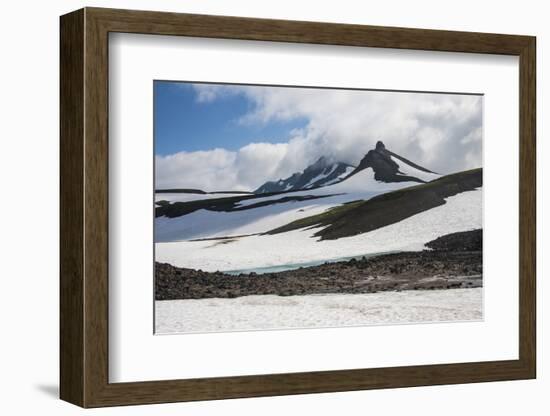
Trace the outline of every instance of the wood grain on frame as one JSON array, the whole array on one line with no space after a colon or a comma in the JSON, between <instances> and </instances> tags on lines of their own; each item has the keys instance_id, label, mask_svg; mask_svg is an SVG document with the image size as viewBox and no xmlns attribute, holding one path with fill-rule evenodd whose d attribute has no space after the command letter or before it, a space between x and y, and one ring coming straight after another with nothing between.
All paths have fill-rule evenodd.
<instances>
[{"instance_id":1,"label":"wood grain on frame","mask_svg":"<svg viewBox=\"0 0 550 416\"><path fill-rule=\"evenodd\" d=\"M62 18L60 28L60 65L61 69L60 78L60 206L60 309L61 313L60 326L60 397L75 404L84 405L83 379L85 371L82 351L84 346L84 316L83 312L84 296L83 284L84 280L83 268L84 238L83 218L84 214L83 203L84 188L83 177L84 165L83 154L84 120L83 108L84 102L84 45L83 41L84 31L84 12L80 10Z\"/></svg>"},{"instance_id":2,"label":"wood grain on frame","mask_svg":"<svg viewBox=\"0 0 550 416\"><path fill-rule=\"evenodd\" d=\"M83 407L92 407L277 395L298 394L534 378L536 373L535 290L536 199L535 188L535 58L535 37L524 36L351 25L138 11L86 8L61 17L61 80L60 103L61 156L60 337L60 394L62 399ZM108 376L108 48L108 32L115 32L288 42L512 55L520 56L520 190L520 311L520 329L519 360L315 372L126 383L109 383Z\"/></svg>"}]
</instances>

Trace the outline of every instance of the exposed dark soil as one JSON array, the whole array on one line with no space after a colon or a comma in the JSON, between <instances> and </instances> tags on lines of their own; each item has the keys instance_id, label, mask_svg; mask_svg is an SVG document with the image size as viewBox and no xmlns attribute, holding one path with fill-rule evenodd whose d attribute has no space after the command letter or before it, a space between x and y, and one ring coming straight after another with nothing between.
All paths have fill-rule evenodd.
<instances>
[{"instance_id":1,"label":"exposed dark soil","mask_svg":"<svg viewBox=\"0 0 550 416\"><path fill-rule=\"evenodd\" d=\"M187 188L172 188L170 189L156 189L155 192L159 194L166 193L175 193L198 194L225 194L248 195L252 193L248 191L215 191L207 192L203 190L199 189Z\"/></svg>"},{"instance_id":2,"label":"exposed dark soil","mask_svg":"<svg viewBox=\"0 0 550 416\"><path fill-rule=\"evenodd\" d=\"M231 197L214 198L170 203L167 201L158 201L155 210L155 217L165 216L169 218L173 218L189 214L195 211L202 209L221 212L231 212L248 210L264 206L272 205L294 201L303 201L331 197L338 194L323 195L283 196L279 199L265 200L241 206L237 205L242 201L257 199L267 196L282 194L278 193L267 194L265 193L261 195L248 194Z\"/></svg>"},{"instance_id":3,"label":"exposed dark soil","mask_svg":"<svg viewBox=\"0 0 550 416\"><path fill-rule=\"evenodd\" d=\"M427 243L426 246L434 250L447 251L473 251L482 250L482 238L483 234L481 229L477 230L447 234Z\"/></svg>"},{"instance_id":4,"label":"exposed dark soil","mask_svg":"<svg viewBox=\"0 0 550 416\"><path fill-rule=\"evenodd\" d=\"M215 298L231 298L248 295L270 294L283 296L334 293L369 293L385 291L467 288L482 287L482 252L481 229L472 232L451 234L428 243L427 245L442 248L431 251L397 253L333 263L268 274L243 274L236 276L218 272L213 273L177 267L164 263L155 263L155 296L157 300Z\"/></svg>"},{"instance_id":5,"label":"exposed dark soil","mask_svg":"<svg viewBox=\"0 0 550 416\"><path fill-rule=\"evenodd\" d=\"M186 188L175 188L173 189L159 189L155 190L155 193L177 193L196 194L206 194L208 193L200 189Z\"/></svg>"}]
</instances>

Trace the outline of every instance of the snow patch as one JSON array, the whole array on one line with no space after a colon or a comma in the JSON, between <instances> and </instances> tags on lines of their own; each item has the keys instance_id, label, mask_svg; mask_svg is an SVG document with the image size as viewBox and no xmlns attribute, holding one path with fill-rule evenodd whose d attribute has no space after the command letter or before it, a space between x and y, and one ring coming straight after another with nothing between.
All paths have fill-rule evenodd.
<instances>
[{"instance_id":1,"label":"snow patch","mask_svg":"<svg viewBox=\"0 0 550 416\"><path fill-rule=\"evenodd\" d=\"M262 295L248 296L231 299L172 300L155 302L155 333L160 334L195 332L212 332L302 328L337 327L391 324L462 321L476 321L482 319L482 288L422 291L385 292L366 294L343 294L313 295L282 297L274 295Z\"/></svg>"},{"instance_id":2,"label":"snow patch","mask_svg":"<svg viewBox=\"0 0 550 416\"><path fill-rule=\"evenodd\" d=\"M339 175L335 178L331 180L324 183L323 186L327 186L339 182L348 176L356 168L352 166L348 166L343 173Z\"/></svg>"},{"instance_id":3,"label":"snow patch","mask_svg":"<svg viewBox=\"0 0 550 416\"><path fill-rule=\"evenodd\" d=\"M289 232L272 235L258 235L236 238L225 244L218 244L219 241L195 241L159 242L155 243L156 261L169 263L175 266L200 269L207 271L249 269L315 261L390 251L415 250L422 250L425 243L445 234L482 228L482 189L460 193L446 199L446 204L423 212L396 223L369 232L335 240L321 240L313 236L320 228L294 230ZM210 234L224 235L229 229L225 221L230 221L234 213L217 217L209 214L224 214L207 212L204 217L191 217L196 222L196 228L192 230L182 230L189 234L200 235L205 226ZM288 222L288 211L279 212L282 218L261 215L258 207L257 223L251 223L247 219L243 224L233 223L231 231L234 235L247 234L254 230L267 228L277 223ZM325 210L326 206L318 205L310 208L309 212L294 212L296 216L308 216ZM264 208L274 210L281 203ZM167 233L174 223L166 223ZM188 227L194 227L193 221L186 223ZM269 225L263 221L272 221ZM194 213L181 218L190 217Z\"/></svg>"},{"instance_id":4,"label":"snow patch","mask_svg":"<svg viewBox=\"0 0 550 416\"><path fill-rule=\"evenodd\" d=\"M170 242L194 239L262 233L287 224L298 219L321 213L328 209L348 202L360 200L367 200L382 193L419 184L415 182L384 183L374 180L374 173L371 168L367 168L347 179L336 184L315 189L248 199L239 202L235 206L243 207L268 201L275 201L284 197L323 196L323 198L300 201L289 201L246 210L227 212L220 212L205 210L199 210L189 214L174 218L162 217L155 218L155 242Z\"/></svg>"},{"instance_id":5,"label":"snow patch","mask_svg":"<svg viewBox=\"0 0 550 416\"><path fill-rule=\"evenodd\" d=\"M418 169L390 155L391 160L399 165L399 172L404 176L410 176L415 177L425 182L429 182L433 180L441 178L441 175L433 173L429 173Z\"/></svg>"},{"instance_id":6,"label":"snow patch","mask_svg":"<svg viewBox=\"0 0 550 416\"><path fill-rule=\"evenodd\" d=\"M328 173L324 173L324 171L319 174L313 178L307 183L302 187L304 188L308 188L312 186L317 182L329 176L337 169L338 165L334 164Z\"/></svg>"},{"instance_id":7,"label":"snow patch","mask_svg":"<svg viewBox=\"0 0 550 416\"><path fill-rule=\"evenodd\" d=\"M278 203L266 206L244 210L229 212L218 212L201 209L186 215L174 218L161 217L155 218L155 242L171 242L194 239L234 236L266 232L284 225L296 220L321 213L327 209L341 204L346 198L341 196L336 197L305 201L295 201L284 203Z\"/></svg>"}]
</instances>

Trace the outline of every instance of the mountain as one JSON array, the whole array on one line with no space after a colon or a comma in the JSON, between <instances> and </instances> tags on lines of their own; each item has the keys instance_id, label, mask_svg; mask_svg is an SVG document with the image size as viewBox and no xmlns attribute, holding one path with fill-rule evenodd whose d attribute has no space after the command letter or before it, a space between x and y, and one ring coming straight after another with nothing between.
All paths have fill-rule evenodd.
<instances>
[{"instance_id":1,"label":"mountain","mask_svg":"<svg viewBox=\"0 0 550 416\"><path fill-rule=\"evenodd\" d=\"M412 181L387 183L375 180L372 168L366 168L346 180L319 188L281 193L233 196L224 199L180 202L176 199L168 199L174 210L181 210L181 215L166 211L156 216L154 229L156 261L210 272L259 268L283 264L322 262L326 260L384 252L422 250L427 242L443 235L482 228L482 170L465 171L444 176L424 184Z\"/></svg>"},{"instance_id":2,"label":"mountain","mask_svg":"<svg viewBox=\"0 0 550 416\"><path fill-rule=\"evenodd\" d=\"M457 193L465 194L458 198L466 205L473 198L477 204L479 198L468 191L481 187L481 171L441 176L387 149L380 141L375 147L364 156L356 168L321 158L302 172L291 176L272 192L268 192L267 184L254 193L244 194L193 195L164 193L159 195L155 210L155 239L156 243L203 239L239 237L246 235L274 235L300 229L316 228L314 237L329 240L365 233L397 223L425 211L445 205L445 200ZM450 233L461 229L446 228Z\"/></svg>"},{"instance_id":3,"label":"mountain","mask_svg":"<svg viewBox=\"0 0 550 416\"><path fill-rule=\"evenodd\" d=\"M409 160L387 149L382 141L378 141L374 149L370 150L361 160L357 167L341 162L335 162L324 156L320 158L313 164L309 166L302 172L298 172L285 179L281 179L277 181L268 181L253 192L255 194L260 194L312 189L343 182L365 169L371 168L374 174L374 179L379 182L389 183L408 182L425 183L437 179L440 175Z\"/></svg>"},{"instance_id":4,"label":"mountain","mask_svg":"<svg viewBox=\"0 0 550 416\"><path fill-rule=\"evenodd\" d=\"M369 151L363 158L355 170L349 175L350 177L365 169L370 168L374 171L374 179L378 181L389 183L394 182L411 182L425 183L438 178L438 174L414 163L409 160L390 151L386 148L383 142L378 141L374 149Z\"/></svg>"},{"instance_id":5,"label":"mountain","mask_svg":"<svg viewBox=\"0 0 550 416\"><path fill-rule=\"evenodd\" d=\"M268 182L253 193L243 194L193 194L159 193L155 208L155 241L176 241L184 239L209 238L262 233L282 227L295 221L327 212L327 210L358 201L366 201L378 195L437 180L440 176L386 149L384 143L380 142L364 156L357 168L347 164L334 162L325 157L320 158L305 170L279 182Z\"/></svg>"},{"instance_id":6,"label":"mountain","mask_svg":"<svg viewBox=\"0 0 550 416\"><path fill-rule=\"evenodd\" d=\"M356 167L342 162L336 162L332 161L328 158L323 156L319 158L316 162L309 166L302 172L298 172L285 179L281 179L277 181L268 181L254 191L254 194L258 194L289 191L303 189L310 189L332 184L339 182L348 176Z\"/></svg>"},{"instance_id":7,"label":"mountain","mask_svg":"<svg viewBox=\"0 0 550 416\"><path fill-rule=\"evenodd\" d=\"M446 204L446 199L461 193L475 190L482 187L482 169L478 168L441 177L428 183L407 187L378 195L367 200L359 200L348 203L316 215L300 219L268 232L268 234L276 234L311 227L319 227L313 236L323 239L337 239L343 237L348 237L378 229L398 222L420 213L437 207Z\"/></svg>"}]
</instances>

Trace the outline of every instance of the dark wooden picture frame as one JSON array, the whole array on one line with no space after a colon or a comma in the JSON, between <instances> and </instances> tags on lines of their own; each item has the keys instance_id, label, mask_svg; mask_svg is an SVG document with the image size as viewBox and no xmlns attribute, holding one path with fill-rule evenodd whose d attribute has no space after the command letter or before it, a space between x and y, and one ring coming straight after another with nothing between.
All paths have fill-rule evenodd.
<instances>
[{"instance_id":1,"label":"dark wooden picture frame","mask_svg":"<svg viewBox=\"0 0 550 416\"><path fill-rule=\"evenodd\" d=\"M60 395L62 399L83 407L93 407L327 392L536 378L536 278L535 274L536 230L536 171L535 167L536 91L536 41L534 37L522 36L305 22L93 8L84 8L61 17L60 81L61 140L60 353ZM287 42L508 55L519 56L520 75L519 88L520 219L519 286L519 359L515 360L281 374L123 383L110 383L108 377L108 122L108 36L110 32Z\"/></svg>"}]
</instances>

